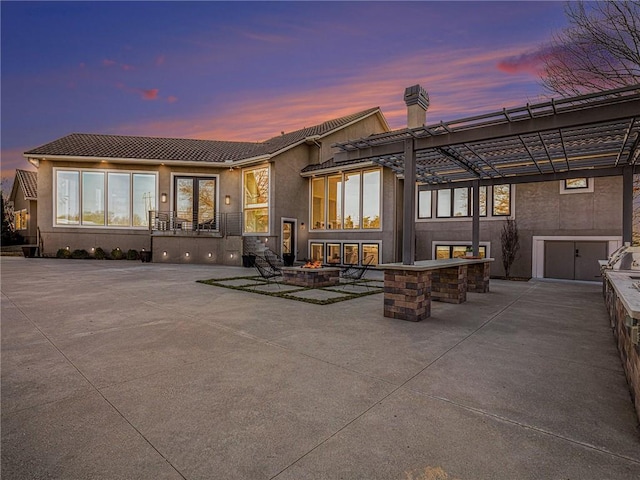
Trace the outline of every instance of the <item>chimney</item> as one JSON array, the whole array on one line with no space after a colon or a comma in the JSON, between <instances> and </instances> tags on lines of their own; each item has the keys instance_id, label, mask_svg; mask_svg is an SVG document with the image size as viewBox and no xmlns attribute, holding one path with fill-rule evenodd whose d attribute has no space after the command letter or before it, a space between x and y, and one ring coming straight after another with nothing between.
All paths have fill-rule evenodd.
<instances>
[{"instance_id":1,"label":"chimney","mask_svg":"<svg viewBox=\"0 0 640 480\"><path fill-rule=\"evenodd\" d=\"M429 104L429 98L425 89L418 84L405 89L404 99L407 106L407 128L416 128L424 126L426 122L426 114Z\"/></svg>"}]
</instances>

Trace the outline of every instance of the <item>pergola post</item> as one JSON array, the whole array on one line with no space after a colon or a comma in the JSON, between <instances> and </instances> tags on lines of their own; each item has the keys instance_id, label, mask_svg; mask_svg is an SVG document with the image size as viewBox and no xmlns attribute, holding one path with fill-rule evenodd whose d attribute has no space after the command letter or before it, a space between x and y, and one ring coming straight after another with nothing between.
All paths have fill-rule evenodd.
<instances>
[{"instance_id":1,"label":"pergola post","mask_svg":"<svg viewBox=\"0 0 640 480\"><path fill-rule=\"evenodd\" d=\"M628 243L631 244L633 239L633 166L625 166L623 169L623 199L622 212L623 216L622 223L622 235L624 244Z\"/></svg>"},{"instance_id":2,"label":"pergola post","mask_svg":"<svg viewBox=\"0 0 640 480\"><path fill-rule=\"evenodd\" d=\"M415 197L416 171L414 143L413 139L406 139L404 145L404 165L403 200L403 243L402 260L404 265L413 265L415 258Z\"/></svg>"},{"instance_id":3,"label":"pergola post","mask_svg":"<svg viewBox=\"0 0 640 480\"><path fill-rule=\"evenodd\" d=\"M475 180L472 187L473 195L472 206L473 204L472 221L472 244L473 256L479 257L480 228L480 189L479 180Z\"/></svg>"}]
</instances>

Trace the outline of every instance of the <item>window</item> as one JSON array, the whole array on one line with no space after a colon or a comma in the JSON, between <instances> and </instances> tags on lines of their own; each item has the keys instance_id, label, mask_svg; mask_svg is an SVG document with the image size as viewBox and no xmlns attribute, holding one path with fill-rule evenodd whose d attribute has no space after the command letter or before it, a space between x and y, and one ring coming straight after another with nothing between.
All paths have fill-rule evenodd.
<instances>
[{"instance_id":1,"label":"window","mask_svg":"<svg viewBox=\"0 0 640 480\"><path fill-rule=\"evenodd\" d=\"M311 216L313 228L319 229L325 227L325 178L312 178L312 189L311 212Z\"/></svg>"},{"instance_id":2,"label":"window","mask_svg":"<svg viewBox=\"0 0 640 480\"><path fill-rule=\"evenodd\" d=\"M311 243L310 247L311 259L313 261L318 261L322 263L324 263L324 244L322 243Z\"/></svg>"},{"instance_id":3,"label":"window","mask_svg":"<svg viewBox=\"0 0 640 480\"><path fill-rule=\"evenodd\" d=\"M435 245L435 259L441 259L458 258L466 256L467 248L471 248L470 244L466 245ZM486 255L486 246L480 244L479 249L479 256L484 259Z\"/></svg>"},{"instance_id":4,"label":"window","mask_svg":"<svg viewBox=\"0 0 640 480\"><path fill-rule=\"evenodd\" d=\"M269 182L269 167L265 166L245 171L243 176L244 182L243 188L244 192L244 229L245 233L269 233L269 197L270 193Z\"/></svg>"},{"instance_id":5,"label":"window","mask_svg":"<svg viewBox=\"0 0 640 480\"><path fill-rule=\"evenodd\" d=\"M510 185L493 185L493 216L509 216L511 213L511 190Z\"/></svg>"},{"instance_id":6,"label":"window","mask_svg":"<svg viewBox=\"0 0 640 480\"><path fill-rule=\"evenodd\" d=\"M380 261L380 256L381 242L361 242L357 241L333 242L326 242L310 240L309 245L309 249L311 260L330 265L377 265Z\"/></svg>"},{"instance_id":7,"label":"window","mask_svg":"<svg viewBox=\"0 0 640 480\"><path fill-rule=\"evenodd\" d=\"M362 265L377 265L379 262L379 244L362 244Z\"/></svg>"},{"instance_id":8,"label":"window","mask_svg":"<svg viewBox=\"0 0 640 480\"><path fill-rule=\"evenodd\" d=\"M560 180L560 194L571 194L594 193L594 183L592 179L586 178L575 178L571 179Z\"/></svg>"},{"instance_id":9,"label":"window","mask_svg":"<svg viewBox=\"0 0 640 480\"><path fill-rule=\"evenodd\" d=\"M359 263L359 245L350 243L343 245L343 252L344 264L355 265Z\"/></svg>"},{"instance_id":10,"label":"window","mask_svg":"<svg viewBox=\"0 0 640 480\"><path fill-rule=\"evenodd\" d=\"M418 218L432 218L432 191L422 190L418 192Z\"/></svg>"},{"instance_id":11,"label":"window","mask_svg":"<svg viewBox=\"0 0 640 480\"><path fill-rule=\"evenodd\" d=\"M336 243L328 243L327 246L327 258L326 262L329 264L341 264L341 245Z\"/></svg>"},{"instance_id":12,"label":"window","mask_svg":"<svg viewBox=\"0 0 640 480\"><path fill-rule=\"evenodd\" d=\"M433 192L426 190L419 190L417 203L418 219L427 219L432 218L432 202L435 195L436 203L436 218L471 217L473 214L473 188L466 188L443 189ZM491 195L493 199L492 216L509 216L511 212L511 185L497 185L492 187L483 186L479 187L479 213L481 217L487 217L488 207L487 198Z\"/></svg>"},{"instance_id":13,"label":"window","mask_svg":"<svg viewBox=\"0 0 640 480\"><path fill-rule=\"evenodd\" d=\"M347 173L313 178L311 182L311 204L310 209L311 225L313 230L337 229L379 229L381 225L381 169L352 171Z\"/></svg>"},{"instance_id":14,"label":"window","mask_svg":"<svg viewBox=\"0 0 640 480\"><path fill-rule=\"evenodd\" d=\"M15 230L26 230L27 228L27 211L26 209L22 209L15 212L14 213Z\"/></svg>"},{"instance_id":15,"label":"window","mask_svg":"<svg viewBox=\"0 0 640 480\"><path fill-rule=\"evenodd\" d=\"M565 179L564 182L564 188L568 190L569 189L585 189L589 187L589 183L587 178L576 178L572 179Z\"/></svg>"},{"instance_id":16,"label":"window","mask_svg":"<svg viewBox=\"0 0 640 480\"><path fill-rule=\"evenodd\" d=\"M148 227L148 212L156 208L156 191L157 175L153 173L135 173L123 171L75 170L56 170L55 213L56 225L79 225L91 227Z\"/></svg>"},{"instance_id":17,"label":"window","mask_svg":"<svg viewBox=\"0 0 640 480\"><path fill-rule=\"evenodd\" d=\"M215 226L216 210L216 177L185 177L179 176L174 178L175 186L174 206L176 221L181 223L183 229L194 229L198 226Z\"/></svg>"}]
</instances>

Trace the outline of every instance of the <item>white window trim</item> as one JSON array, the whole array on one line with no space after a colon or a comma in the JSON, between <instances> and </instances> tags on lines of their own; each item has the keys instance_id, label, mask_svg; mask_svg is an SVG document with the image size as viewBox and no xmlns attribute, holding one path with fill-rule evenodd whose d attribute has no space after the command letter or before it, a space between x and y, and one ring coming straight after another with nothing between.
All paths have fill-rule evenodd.
<instances>
[{"instance_id":1,"label":"white window trim","mask_svg":"<svg viewBox=\"0 0 640 480\"><path fill-rule=\"evenodd\" d=\"M63 167L53 167L52 210L52 228L71 229L102 229L111 231L120 230L148 230L150 226L135 226L95 225L82 225L82 173L86 172L105 173L105 182L109 173L124 173L129 174L131 178L130 187L130 194L133 190L133 183L132 178L134 174L143 174L154 175L155 179L155 204L154 209L158 211L159 193L159 173L156 171L143 170L109 169L103 169ZM58 172L79 172L78 196L79 204L79 214L80 220L78 224L57 224L57 186ZM105 221L106 223L106 212L109 204L105 203ZM132 209L133 205L131 202L130 206ZM105 199L107 194L105 190Z\"/></svg>"},{"instance_id":2,"label":"white window trim","mask_svg":"<svg viewBox=\"0 0 640 480\"><path fill-rule=\"evenodd\" d=\"M264 164L256 165L242 169L241 174L242 181L241 182L241 192L242 214L242 236L262 236L266 237L271 236L273 216L273 204L272 200L273 196L273 182L271 165L269 162ZM245 172L260 169L266 167L268 170L269 182L268 203L266 206L269 216L268 221L268 227L267 232L245 232L245 213L247 209L245 205L245 191L244 187L245 183ZM256 209L265 207L251 207Z\"/></svg>"},{"instance_id":3,"label":"white window trim","mask_svg":"<svg viewBox=\"0 0 640 480\"><path fill-rule=\"evenodd\" d=\"M573 194L594 193L594 183L595 183L593 178L586 178L587 182L587 188L565 188L565 180L559 180L560 188L560 194ZM582 177L575 177L578 178L584 178Z\"/></svg>"}]
</instances>

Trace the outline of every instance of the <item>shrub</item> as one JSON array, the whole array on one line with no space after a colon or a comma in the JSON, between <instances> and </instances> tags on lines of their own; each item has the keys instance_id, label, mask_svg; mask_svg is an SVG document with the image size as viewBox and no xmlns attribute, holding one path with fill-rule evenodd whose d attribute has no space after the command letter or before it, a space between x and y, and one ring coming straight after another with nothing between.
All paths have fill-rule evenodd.
<instances>
[{"instance_id":1,"label":"shrub","mask_svg":"<svg viewBox=\"0 0 640 480\"><path fill-rule=\"evenodd\" d=\"M111 251L111 258L115 260L118 260L126 258L124 252L117 247Z\"/></svg>"},{"instance_id":2,"label":"shrub","mask_svg":"<svg viewBox=\"0 0 640 480\"><path fill-rule=\"evenodd\" d=\"M65 248L59 248L56 254L56 258L71 258L71 251Z\"/></svg>"},{"instance_id":3,"label":"shrub","mask_svg":"<svg viewBox=\"0 0 640 480\"><path fill-rule=\"evenodd\" d=\"M94 258L99 260L103 260L107 258L107 254L106 253L102 248L98 247L97 247L94 252Z\"/></svg>"},{"instance_id":4,"label":"shrub","mask_svg":"<svg viewBox=\"0 0 640 480\"><path fill-rule=\"evenodd\" d=\"M138 251L134 249L129 249L127 252L127 260L138 260L140 257Z\"/></svg>"},{"instance_id":5,"label":"shrub","mask_svg":"<svg viewBox=\"0 0 640 480\"><path fill-rule=\"evenodd\" d=\"M71 258L76 259L86 259L90 258L89 252L83 249L75 249L71 254Z\"/></svg>"}]
</instances>

